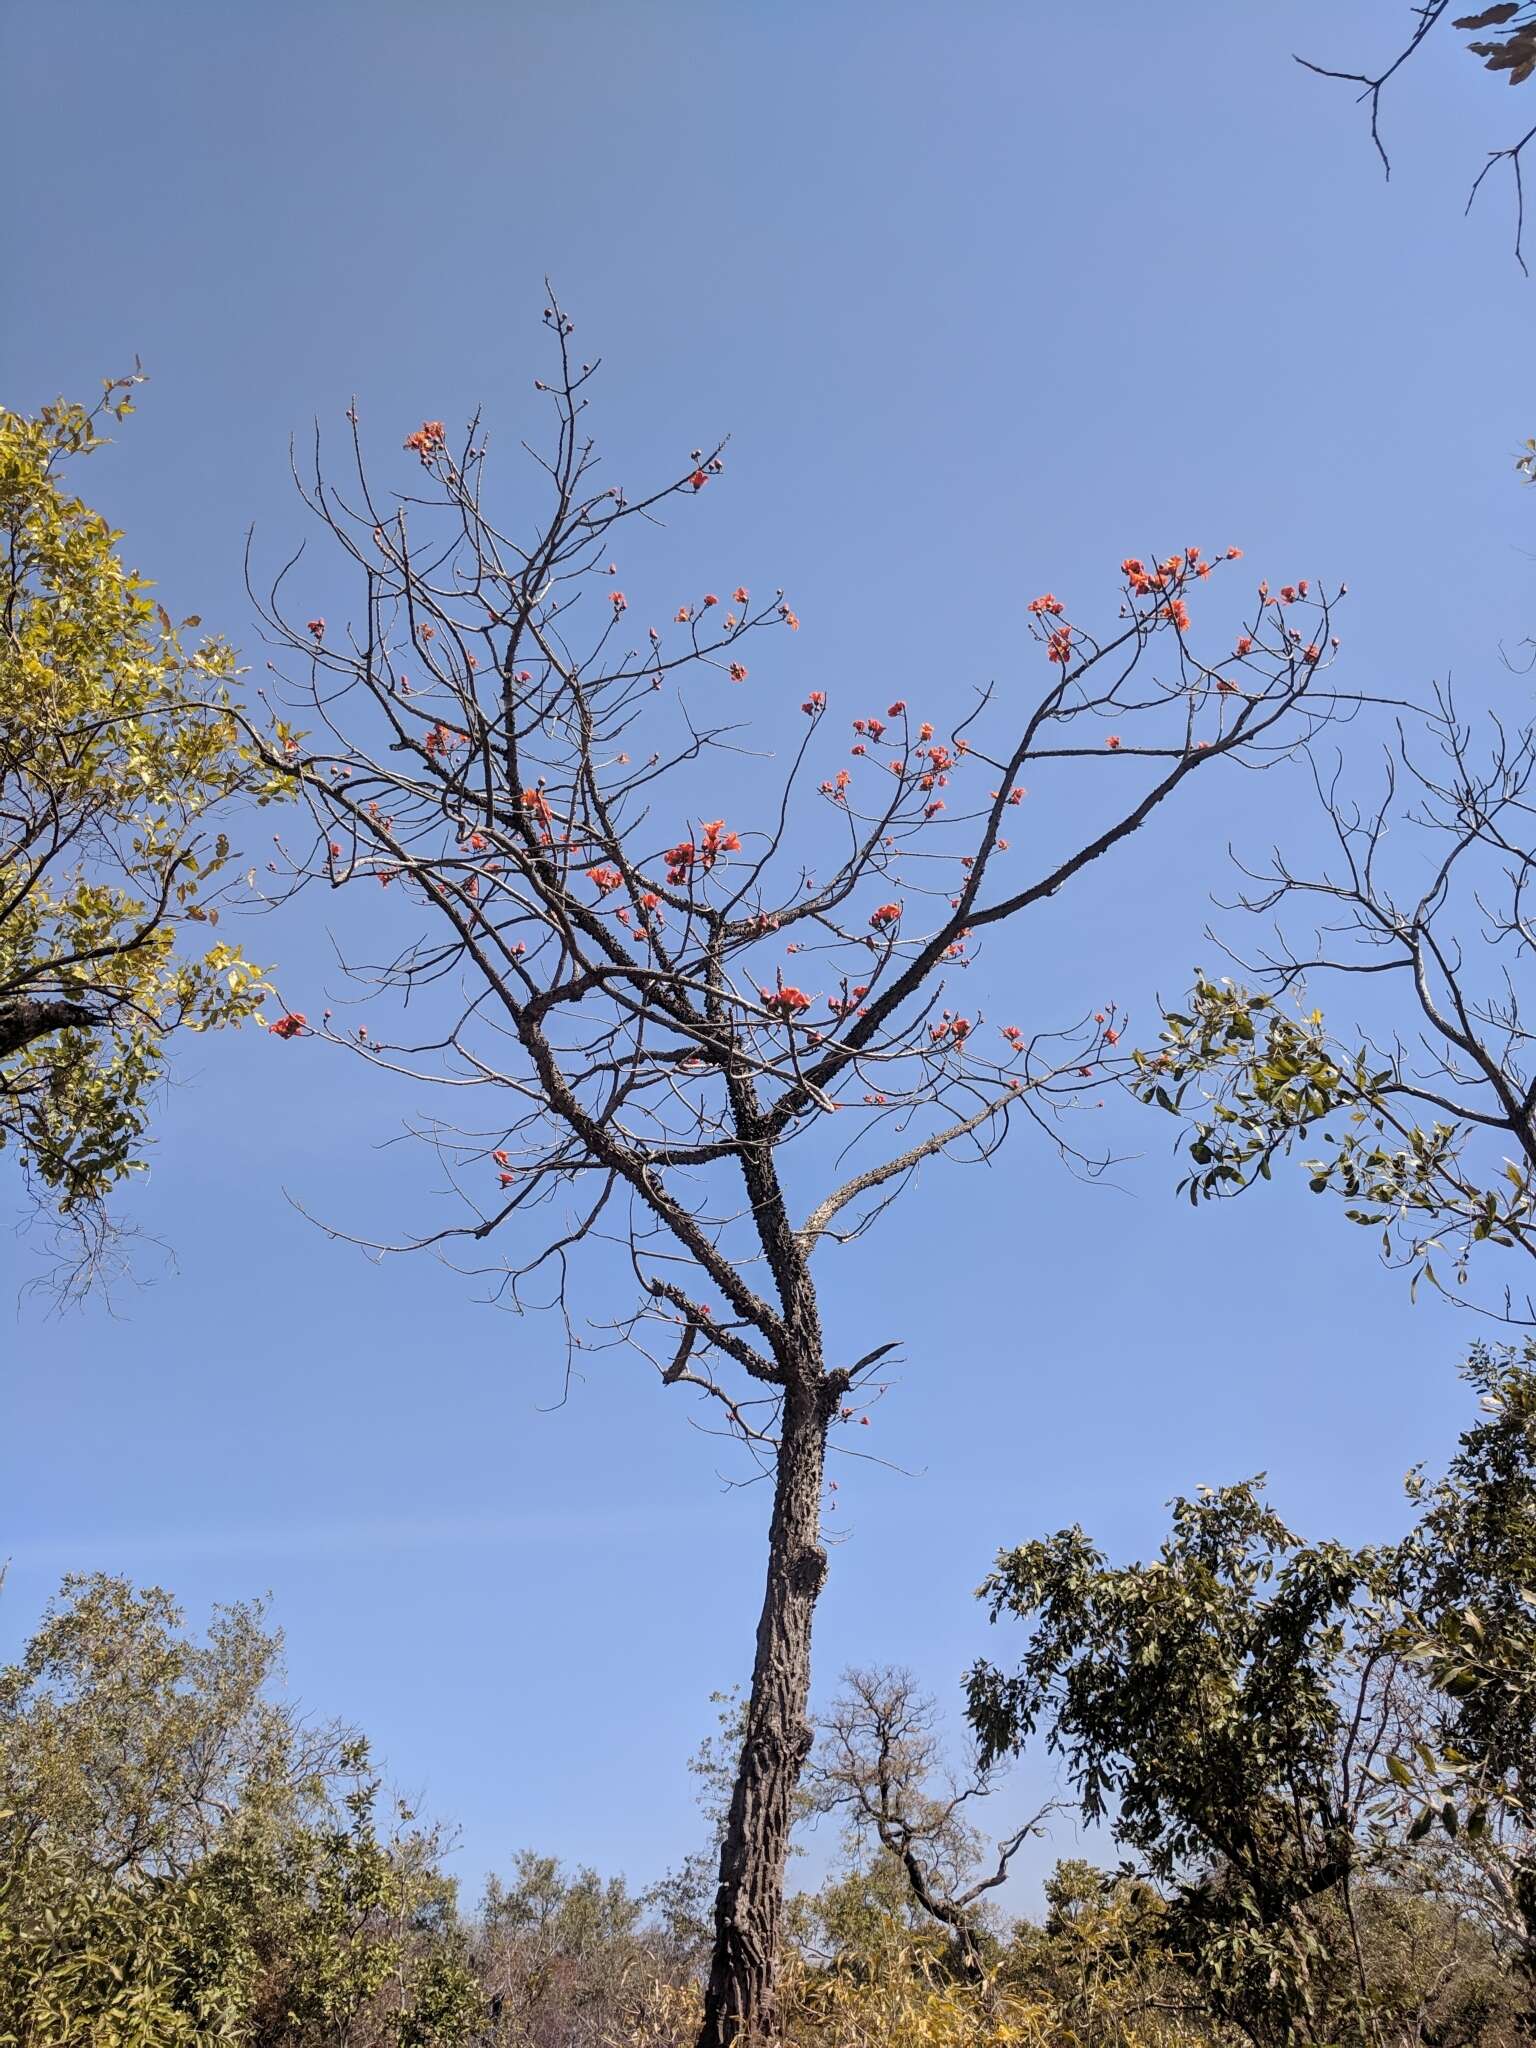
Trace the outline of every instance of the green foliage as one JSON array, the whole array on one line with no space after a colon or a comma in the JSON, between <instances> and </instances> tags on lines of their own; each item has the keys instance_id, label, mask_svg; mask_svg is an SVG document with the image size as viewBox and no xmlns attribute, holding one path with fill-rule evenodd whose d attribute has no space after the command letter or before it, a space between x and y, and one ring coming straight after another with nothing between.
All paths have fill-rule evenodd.
<instances>
[{"instance_id":1,"label":"green foliage","mask_svg":"<svg viewBox=\"0 0 1536 2048\"><path fill-rule=\"evenodd\" d=\"M1439 1282L1431 1256L1454 1229L1457 1239L1452 1256L1456 1278L1464 1280L1469 1249L1486 1240L1507 1248L1528 1243L1536 1216L1536 1196L1526 1169L1506 1161L1500 1183L1485 1186L1467 1163L1470 1121L1459 1116L1420 1124L1405 1106L1406 1092L1395 1072L1372 1061L1364 1048L1346 1049L1328 1035L1320 1011L1290 1016L1273 997L1198 972L1186 1012L1166 1012L1158 1051L1135 1053L1139 1097L1189 1122L1192 1171L1179 1185L1192 1202L1233 1195L1272 1175L1273 1163L1309 1141L1320 1150L1301 1161L1313 1193L1342 1196L1350 1222L1381 1230L1383 1254L1417 1266L1416 1276Z\"/></svg>"},{"instance_id":2,"label":"green foliage","mask_svg":"<svg viewBox=\"0 0 1536 2048\"><path fill-rule=\"evenodd\" d=\"M218 636L183 645L196 616L175 624L117 552L122 536L65 487L64 468L102 446L102 416L125 417L136 377L109 382L95 411L61 401L32 418L0 408L0 1145L14 1148L24 1172L64 1215L87 1213L137 1165L169 1033L237 1023L254 1014L267 988L237 947L211 935L221 916L216 880L232 856L216 818L239 797L264 802L280 789L241 740L229 692L235 657Z\"/></svg>"},{"instance_id":3,"label":"green foliage","mask_svg":"<svg viewBox=\"0 0 1536 2048\"><path fill-rule=\"evenodd\" d=\"M993 1613L1021 1620L1029 1634L1014 1674L981 1662L967 1678L970 1717L989 1756L1017 1748L1042 1724L1093 1821L1105 1819L1169 1896L1165 1936L1201 1978L1217 2010L1262 2037L1283 2040L1317 2020L1316 1977L1325 1950L1308 1904L1347 1881L1359 1857L1343 1755L1350 1690L1357 1720L1370 1708L1370 1621L1395 1579L1391 1557L1329 1544L1304 1547L1262 1500L1253 1482L1174 1502L1171 1534L1153 1562L1114 1568L1077 1528L1002 1554L982 1591Z\"/></svg>"},{"instance_id":4,"label":"green foliage","mask_svg":"<svg viewBox=\"0 0 1536 2048\"><path fill-rule=\"evenodd\" d=\"M169 1595L99 1575L69 1580L20 1659L0 1679L0 2048L190 2048L235 2041L287 2048L468 2042L482 2006L434 1832L411 1828L404 1808L387 1834L376 1823L380 1789L363 1740L340 1728L310 1728L270 1697L282 1646L257 1607L221 1609L203 1642L191 1640Z\"/></svg>"}]
</instances>

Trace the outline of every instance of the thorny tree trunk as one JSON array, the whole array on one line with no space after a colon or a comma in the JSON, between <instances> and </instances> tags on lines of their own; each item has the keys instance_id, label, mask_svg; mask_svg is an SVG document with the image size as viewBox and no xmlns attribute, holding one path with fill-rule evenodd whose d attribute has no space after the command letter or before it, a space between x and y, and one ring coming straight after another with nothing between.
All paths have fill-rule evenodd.
<instances>
[{"instance_id":1,"label":"thorny tree trunk","mask_svg":"<svg viewBox=\"0 0 1536 2048\"><path fill-rule=\"evenodd\" d=\"M766 1588L759 1623L744 1741L722 1846L715 1916L715 1946L698 2048L714 2048L766 2038L773 2030L774 1981L780 1943L784 1879L795 1792L814 1738L807 1717L813 1611L825 1577L828 1559L819 1539L821 1492L827 1430L837 1392L835 1380L813 1367L786 1396L776 1475Z\"/></svg>"}]
</instances>

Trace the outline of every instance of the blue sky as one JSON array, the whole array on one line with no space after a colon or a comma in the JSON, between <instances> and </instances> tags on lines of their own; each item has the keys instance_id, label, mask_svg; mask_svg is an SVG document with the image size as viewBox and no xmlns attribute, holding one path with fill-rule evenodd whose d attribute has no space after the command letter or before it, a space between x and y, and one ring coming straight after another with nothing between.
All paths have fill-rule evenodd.
<instances>
[{"instance_id":1,"label":"blue sky","mask_svg":"<svg viewBox=\"0 0 1536 2048\"><path fill-rule=\"evenodd\" d=\"M320 4L121 11L82 0L6 19L11 294L0 340L0 398L25 409L143 359L153 382L88 485L177 615L195 609L263 660L240 577L245 528L276 558L303 529L286 470L288 437L357 403L383 451L424 416L458 421L480 400L509 450L526 423L546 273L605 362L596 423L617 472L639 474L728 429L732 465L707 518L669 543L687 575L785 586L806 622L773 687L869 686L945 706L1029 663L1016 600L1047 588L1106 604L1123 553L1236 540L1260 574L1348 578L1347 679L1387 692L1453 673L1469 705L1527 701L1497 657L1528 631L1530 518L1510 457L1536 423L1529 373L1533 292L1513 265L1505 190L1460 219L1467 180L1507 116L1497 92L1449 42L1405 71L1388 113L1396 170L1384 184L1347 90L1305 76L1291 50L1349 65L1385 47L1406 11L1389 4L1006 6ZM303 1219L406 1215L429 1167L386 1143L409 1106L393 1089L254 1032L184 1053L133 1218L176 1259L143 1252L141 1289L60 1322L24 1296L0 1345L0 1643L19 1641L63 1570L102 1567L169 1584L192 1608L270 1590L300 1698L365 1726L398 1780L460 1826L469 1883L525 1843L649 1879L696 1842L686 1758L750 1658L766 1498L638 1372L607 1358L560 1405L558 1333L482 1306L470 1285L420 1259L369 1265ZM1110 1141L1136 1157L1094 1189L1022 1139L986 1176L931 1172L867 1250L824 1275L830 1327L854 1349L899 1335L904 1358L873 1435L901 1472L850 1466L817 1646L823 1687L846 1662L899 1659L946 1696L989 1636L972 1592L998 1546L1078 1519L1121 1554L1154 1544L1172 1492L1267 1469L1279 1507L1302 1529L1361 1541L1399 1525L1403 1469L1446 1450L1464 1411L1453 1368L1468 1326L1374 1265L1369 1241L1294 1182L1216 1214L1180 1206L1165 1123L1112 1108ZM1232 778L1158 826L988 966L999 1003L1046 1023L1111 994L1145 1025L1200 959L1228 844L1312 843L1302 787ZM323 904L250 931L298 1007L318 1008L329 970ZM0 1239L0 1299L10 1303L34 1267L26 1239Z\"/></svg>"}]
</instances>

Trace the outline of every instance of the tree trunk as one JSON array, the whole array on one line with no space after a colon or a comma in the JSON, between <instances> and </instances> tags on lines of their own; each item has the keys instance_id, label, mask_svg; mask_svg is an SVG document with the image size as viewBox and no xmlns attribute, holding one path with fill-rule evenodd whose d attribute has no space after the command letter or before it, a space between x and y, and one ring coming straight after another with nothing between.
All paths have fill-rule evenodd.
<instances>
[{"instance_id":1,"label":"tree trunk","mask_svg":"<svg viewBox=\"0 0 1536 2048\"><path fill-rule=\"evenodd\" d=\"M699 2048L766 2040L772 2033L785 1871L795 1792L813 1740L807 1717L813 1613L828 1565L819 1537L822 1480L831 1388L819 1371L786 1396L776 1475L766 1588L759 1623L743 1747L722 1844L713 1954Z\"/></svg>"}]
</instances>

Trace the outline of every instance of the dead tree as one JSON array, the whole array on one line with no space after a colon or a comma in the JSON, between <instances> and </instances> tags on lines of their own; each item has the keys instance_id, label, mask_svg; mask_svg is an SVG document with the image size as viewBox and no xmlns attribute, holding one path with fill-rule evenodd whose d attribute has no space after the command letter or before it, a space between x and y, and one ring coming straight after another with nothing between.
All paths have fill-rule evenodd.
<instances>
[{"instance_id":1,"label":"dead tree","mask_svg":"<svg viewBox=\"0 0 1536 2048\"><path fill-rule=\"evenodd\" d=\"M341 892L382 955L353 980L400 1011L355 1025L293 1009L272 1026L284 1039L323 1038L433 1091L445 1109L420 1128L450 1182L453 1212L407 1241L451 1257L513 1236L520 1250L495 1266L504 1301L560 1311L572 1354L617 1343L649 1356L662 1383L698 1397L758 1458L772 1485L767 1568L741 1756L722 1847L705 2044L770 2031L791 1800L813 1739L807 1718L812 1616L828 1567L821 1532L829 1433L856 1430L892 1328L825 1332L812 1267L826 1247L859 1237L927 1160L990 1157L1014 1124L1033 1125L1086 1165L1067 1118L1117 1057L1118 1012L989 1026L954 993L978 947L1110 856L1199 773L1268 765L1302 745L1331 713L1329 603L1302 599L1308 630L1227 632L1209 661L1191 639L1190 606L1238 549L1123 563L1118 616L1098 637L1052 596L1017 600L1024 662L1009 686L909 707L887 689L800 688L796 708L761 711L747 653L799 623L782 592L674 590L657 608L618 567L620 545L720 489L722 450L696 450L655 490L599 485L583 419L592 367L573 358L570 322L551 304L553 447L540 459L543 505L512 528L489 509L479 420L455 441L433 420L406 438L421 467L416 494L384 502L368 478L353 417L354 475L344 492L315 464L300 485L357 579L346 622L289 610L293 563L263 600L280 718L266 744L308 803L309 826L277 849L278 892L307 884ZM568 1305L572 1258L615 1246L634 1294L609 1325L580 1324ZM1072 838L1029 826L1028 779L1075 776Z\"/></svg>"},{"instance_id":2,"label":"dead tree","mask_svg":"<svg viewBox=\"0 0 1536 2048\"><path fill-rule=\"evenodd\" d=\"M818 1725L820 1740L810 1773L812 1802L821 1810L842 1812L856 1841L872 1840L899 1864L914 1902L947 1933L957 1971L975 1980L985 1975L987 1898L1006 1882L1012 1861L1027 1839L1039 1832L1056 1802L1048 1803L1007 1836L990 1845L969 1819L971 1804L991 1791L993 1772L979 1765L962 1779L945 1773L933 1699L920 1693L909 1671L853 1669L844 1674L842 1689Z\"/></svg>"}]
</instances>

